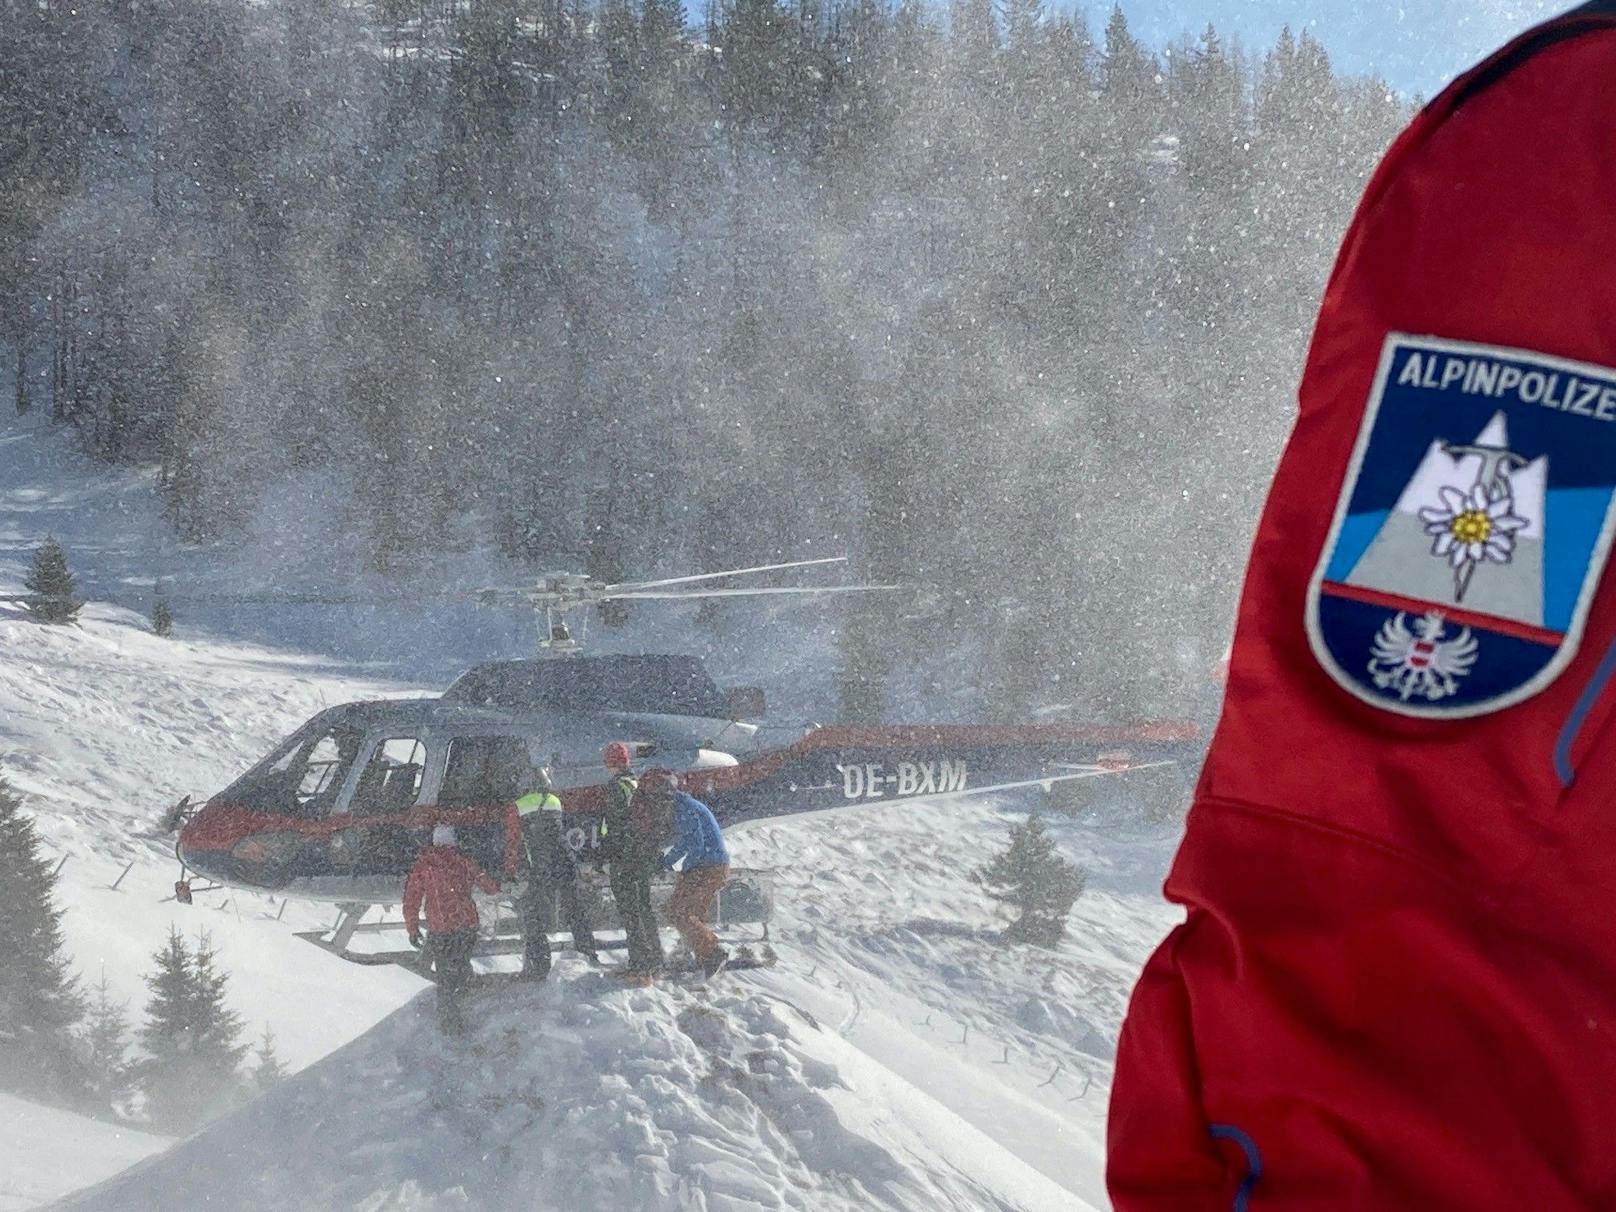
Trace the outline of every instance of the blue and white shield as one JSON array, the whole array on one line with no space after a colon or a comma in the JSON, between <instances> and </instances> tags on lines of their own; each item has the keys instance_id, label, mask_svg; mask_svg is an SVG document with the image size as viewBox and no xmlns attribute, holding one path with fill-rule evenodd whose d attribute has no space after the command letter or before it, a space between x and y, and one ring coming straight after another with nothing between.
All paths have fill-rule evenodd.
<instances>
[{"instance_id":1,"label":"blue and white shield","mask_svg":"<svg viewBox=\"0 0 1616 1212\"><path fill-rule=\"evenodd\" d=\"M1393 334L1386 343L1326 546L1310 585L1306 623L1314 654L1340 685L1364 701L1403 715L1459 719L1503 709L1543 689L1572 661L1616 529L1616 371L1517 350Z\"/></svg>"}]
</instances>

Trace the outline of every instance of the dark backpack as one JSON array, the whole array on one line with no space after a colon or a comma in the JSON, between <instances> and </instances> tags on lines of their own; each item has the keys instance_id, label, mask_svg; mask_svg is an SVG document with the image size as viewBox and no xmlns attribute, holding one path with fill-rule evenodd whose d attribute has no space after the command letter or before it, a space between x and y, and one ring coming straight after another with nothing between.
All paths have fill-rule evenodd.
<instances>
[{"instance_id":1,"label":"dark backpack","mask_svg":"<svg viewBox=\"0 0 1616 1212\"><path fill-rule=\"evenodd\" d=\"M642 856L658 855L671 841L676 818L676 805L671 797L660 797L636 794L630 805L630 836L632 848Z\"/></svg>"}]
</instances>

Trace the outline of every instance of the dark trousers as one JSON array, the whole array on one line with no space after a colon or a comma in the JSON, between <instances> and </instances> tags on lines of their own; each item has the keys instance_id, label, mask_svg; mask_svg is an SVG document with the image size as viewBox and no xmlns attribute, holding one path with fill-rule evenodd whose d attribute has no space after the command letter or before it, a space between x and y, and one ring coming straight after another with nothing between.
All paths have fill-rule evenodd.
<instances>
[{"instance_id":1,"label":"dark trousers","mask_svg":"<svg viewBox=\"0 0 1616 1212\"><path fill-rule=\"evenodd\" d=\"M596 957L596 944L584 897L580 895L575 867L569 864L555 874L536 872L530 874L526 890L517 905L523 933L523 975L543 978L551 971L552 955L548 933L551 923L551 905L558 903L560 914L566 918L572 937L574 949L592 960Z\"/></svg>"},{"instance_id":2,"label":"dark trousers","mask_svg":"<svg viewBox=\"0 0 1616 1212\"><path fill-rule=\"evenodd\" d=\"M428 952L437 988L437 1008L440 1029L449 1033L459 1033L464 1027L461 1002L472 978L471 957L477 943L477 930L472 927L439 935L430 935L428 941Z\"/></svg>"},{"instance_id":3,"label":"dark trousers","mask_svg":"<svg viewBox=\"0 0 1616 1212\"><path fill-rule=\"evenodd\" d=\"M630 858L615 858L609 864L609 881L616 908L625 932L628 954L628 967L638 971L650 971L661 966L664 956L650 895L650 882L656 866L647 862Z\"/></svg>"}]
</instances>

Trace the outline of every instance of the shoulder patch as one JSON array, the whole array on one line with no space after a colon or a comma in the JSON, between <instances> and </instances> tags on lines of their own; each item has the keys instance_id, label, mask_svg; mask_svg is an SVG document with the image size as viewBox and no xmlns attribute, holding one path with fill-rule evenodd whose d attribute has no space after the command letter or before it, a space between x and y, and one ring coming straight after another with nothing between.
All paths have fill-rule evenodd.
<instances>
[{"instance_id":1,"label":"shoulder patch","mask_svg":"<svg viewBox=\"0 0 1616 1212\"><path fill-rule=\"evenodd\" d=\"M1573 658L1616 528L1616 370L1513 349L1391 333L1386 342L1327 542L1309 586L1306 625L1313 652L1328 673L1351 694L1375 706L1418 718L1462 718L1496 711L1522 701L1550 684Z\"/></svg>"}]
</instances>

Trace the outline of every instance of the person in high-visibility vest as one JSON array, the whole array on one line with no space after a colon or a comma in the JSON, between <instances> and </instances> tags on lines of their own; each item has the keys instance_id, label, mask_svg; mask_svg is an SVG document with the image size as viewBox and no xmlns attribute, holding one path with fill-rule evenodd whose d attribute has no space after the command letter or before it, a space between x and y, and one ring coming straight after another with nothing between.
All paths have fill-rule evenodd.
<instances>
[{"instance_id":1,"label":"person in high-visibility vest","mask_svg":"<svg viewBox=\"0 0 1616 1212\"><path fill-rule=\"evenodd\" d=\"M596 944L586 905L579 889L576 857L566 840L561 801L553 792L548 770L537 768L527 782L533 789L515 800L521 827L522 863L527 879L526 889L517 904L523 931L524 950L521 977L540 981L549 975L552 959L548 932L552 910L558 904L571 930L574 949L592 963L598 963Z\"/></svg>"}]
</instances>

